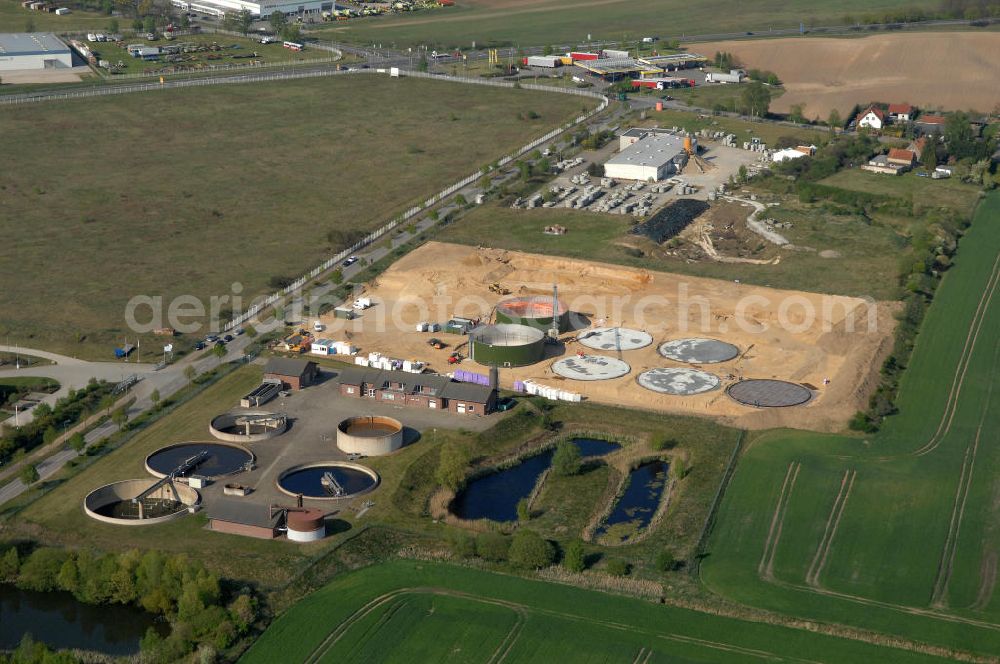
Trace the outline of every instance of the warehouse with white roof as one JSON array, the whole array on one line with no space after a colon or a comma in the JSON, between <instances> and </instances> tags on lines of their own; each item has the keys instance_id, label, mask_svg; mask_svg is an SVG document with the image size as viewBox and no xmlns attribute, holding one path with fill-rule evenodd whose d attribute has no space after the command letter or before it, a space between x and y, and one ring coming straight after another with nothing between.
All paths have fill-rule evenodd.
<instances>
[{"instance_id":1,"label":"warehouse with white roof","mask_svg":"<svg viewBox=\"0 0 1000 664\"><path fill-rule=\"evenodd\" d=\"M73 67L71 50L67 45L51 33L0 33L0 71L11 71L68 68Z\"/></svg>"},{"instance_id":2,"label":"warehouse with white roof","mask_svg":"<svg viewBox=\"0 0 1000 664\"><path fill-rule=\"evenodd\" d=\"M688 153L685 149L685 139L674 134L651 132L624 148L605 163L605 177L623 180L660 181L680 172L687 163Z\"/></svg>"}]
</instances>

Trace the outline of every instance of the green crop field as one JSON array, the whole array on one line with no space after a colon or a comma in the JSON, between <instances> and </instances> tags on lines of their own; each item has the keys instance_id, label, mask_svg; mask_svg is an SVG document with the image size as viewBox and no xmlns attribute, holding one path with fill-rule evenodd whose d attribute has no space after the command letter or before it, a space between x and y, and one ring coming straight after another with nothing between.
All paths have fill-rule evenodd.
<instances>
[{"instance_id":1,"label":"green crop field","mask_svg":"<svg viewBox=\"0 0 1000 664\"><path fill-rule=\"evenodd\" d=\"M492 43L526 45L581 43L588 39L613 40L635 40L648 35L676 38L685 36L753 31L761 33L771 28L797 28L802 21L808 26L841 24L845 15L876 14L913 5L902 0L878 0L871 4L856 0L840 0L820 6L807 0L780 2L733 3L727 0L711 0L699 3L649 0L626 1L622 0L543 0L525 3L514 0L459 0L453 8L340 22L321 29L320 34L337 39L351 39L367 43L406 45L421 44L452 47L470 46L474 40L479 47Z\"/></svg>"},{"instance_id":2,"label":"green crop field","mask_svg":"<svg viewBox=\"0 0 1000 664\"><path fill-rule=\"evenodd\" d=\"M1000 362L1000 349L995 332L1000 324L1000 301L995 297L1000 279L1000 195L992 194L980 205L971 229L962 241L955 268L945 276L923 326L901 387L898 412L876 436L843 437L786 431L765 432L752 441L728 491L701 575L709 588L736 601L797 616L844 623L995 657L1000 651L1000 600L995 587L1000 538L997 471L1000 461L996 425L1000 420L1000 401L994 393Z\"/></svg>"},{"instance_id":3,"label":"green crop field","mask_svg":"<svg viewBox=\"0 0 1000 664\"><path fill-rule=\"evenodd\" d=\"M716 616L645 601L437 563L394 561L344 575L304 599L277 619L241 660L245 664L281 661L312 662L486 662L720 662L786 661L837 662L919 662L942 661L929 656L783 627Z\"/></svg>"},{"instance_id":4,"label":"green crop field","mask_svg":"<svg viewBox=\"0 0 1000 664\"><path fill-rule=\"evenodd\" d=\"M0 332L26 347L42 347L67 354L105 357L127 332L122 314L133 295L163 296L165 304L177 295L192 294L206 302L210 295L231 295L233 282L241 282L244 301L269 290L272 277L296 277L342 248L329 242L329 233L369 231L453 181L577 115L589 101L567 95L454 84L446 82L356 75L285 82L191 88L0 109L5 152L18 155L18 168L6 171L0 186L0 209L8 237L0 250L0 307L5 313Z\"/></svg>"}]
</instances>

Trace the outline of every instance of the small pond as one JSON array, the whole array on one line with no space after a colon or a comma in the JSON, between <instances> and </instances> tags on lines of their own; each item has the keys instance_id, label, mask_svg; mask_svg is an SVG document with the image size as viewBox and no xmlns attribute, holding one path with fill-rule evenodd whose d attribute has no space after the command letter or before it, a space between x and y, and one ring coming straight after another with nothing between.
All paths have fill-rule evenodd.
<instances>
[{"instance_id":1,"label":"small pond","mask_svg":"<svg viewBox=\"0 0 1000 664\"><path fill-rule=\"evenodd\" d=\"M595 540L605 536L614 543L621 543L640 533L648 527L661 502L668 478L669 463L657 460L645 463L630 472L626 489L615 505L611 513L603 524L595 531Z\"/></svg>"},{"instance_id":2,"label":"small pond","mask_svg":"<svg viewBox=\"0 0 1000 664\"><path fill-rule=\"evenodd\" d=\"M452 503L451 510L458 517L469 520L486 519L501 522L508 522L517 520L517 503L530 495L542 473L551 465L554 449L548 449L509 468L479 477L471 481L456 497ZM575 438L571 441L576 444L584 459L604 456L620 448L619 444L603 440L587 438Z\"/></svg>"},{"instance_id":3,"label":"small pond","mask_svg":"<svg viewBox=\"0 0 1000 664\"><path fill-rule=\"evenodd\" d=\"M21 590L9 585L0 585L0 649L15 649L25 633L31 633L36 641L43 642L53 649L84 649L116 656L130 655L139 652L139 642L149 627L155 627L163 636L170 630L165 622L156 622L154 616L134 607L119 605L91 605L78 602L71 594L64 592L38 592Z\"/></svg>"}]
</instances>

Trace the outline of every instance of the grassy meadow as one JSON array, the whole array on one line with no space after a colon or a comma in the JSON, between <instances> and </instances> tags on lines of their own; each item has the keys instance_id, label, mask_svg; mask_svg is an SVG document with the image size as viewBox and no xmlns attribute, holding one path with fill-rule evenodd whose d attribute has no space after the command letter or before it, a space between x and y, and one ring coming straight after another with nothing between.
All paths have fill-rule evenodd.
<instances>
[{"instance_id":1,"label":"grassy meadow","mask_svg":"<svg viewBox=\"0 0 1000 664\"><path fill-rule=\"evenodd\" d=\"M209 295L231 296L233 283L241 283L244 302L273 288L268 284L276 277L296 277L342 247L329 241L330 234L369 231L451 182L577 115L585 101L562 95L419 80L357 75L262 84L210 86L0 109L5 151L18 155L18 168L6 173L0 185L0 216L7 221L8 240L0 250L0 307L5 313L0 332L26 347L40 347L72 355L108 357L112 345L128 333L122 316L132 295L163 296L164 308L176 295L192 294L206 303ZM142 347L158 348L152 339Z\"/></svg>"}]
</instances>

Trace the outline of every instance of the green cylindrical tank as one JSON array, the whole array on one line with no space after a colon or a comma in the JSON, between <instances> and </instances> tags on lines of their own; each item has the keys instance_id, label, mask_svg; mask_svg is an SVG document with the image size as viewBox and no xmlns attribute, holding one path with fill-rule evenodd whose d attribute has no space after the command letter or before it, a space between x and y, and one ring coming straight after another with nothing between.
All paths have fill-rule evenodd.
<instances>
[{"instance_id":1,"label":"green cylindrical tank","mask_svg":"<svg viewBox=\"0 0 1000 664\"><path fill-rule=\"evenodd\" d=\"M470 359L485 366L512 367L526 366L541 361L544 357L545 334L540 330L529 326L513 324L500 324L479 327L470 334Z\"/></svg>"},{"instance_id":2,"label":"green cylindrical tank","mask_svg":"<svg viewBox=\"0 0 1000 664\"><path fill-rule=\"evenodd\" d=\"M501 324L515 324L529 326L546 332L553 327L553 298L548 296L525 296L506 299L500 302L496 308L496 323ZM560 333L565 332L569 329L570 322L567 308L563 302L559 301L558 306L557 327Z\"/></svg>"}]
</instances>

